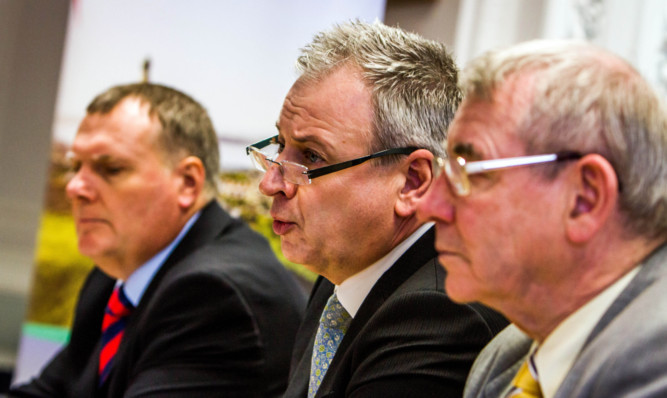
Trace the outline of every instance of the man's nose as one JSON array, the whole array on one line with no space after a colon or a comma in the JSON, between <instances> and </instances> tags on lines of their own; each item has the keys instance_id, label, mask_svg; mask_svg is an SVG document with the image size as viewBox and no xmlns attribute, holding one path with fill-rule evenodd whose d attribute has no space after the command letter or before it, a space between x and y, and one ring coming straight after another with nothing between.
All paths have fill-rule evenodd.
<instances>
[{"instance_id":1,"label":"man's nose","mask_svg":"<svg viewBox=\"0 0 667 398\"><path fill-rule=\"evenodd\" d=\"M281 192L287 196L288 198L293 196L296 191L296 184L290 183L285 180L283 174L280 163L272 162L263 176L259 184L259 189L262 194L271 197Z\"/></svg>"},{"instance_id":2,"label":"man's nose","mask_svg":"<svg viewBox=\"0 0 667 398\"><path fill-rule=\"evenodd\" d=\"M74 174L66 185L66 193L69 199L73 201L79 199L94 200L96 193L90 178L84 170L80 169L74 173Z\"/></svg>"}]
</instances>

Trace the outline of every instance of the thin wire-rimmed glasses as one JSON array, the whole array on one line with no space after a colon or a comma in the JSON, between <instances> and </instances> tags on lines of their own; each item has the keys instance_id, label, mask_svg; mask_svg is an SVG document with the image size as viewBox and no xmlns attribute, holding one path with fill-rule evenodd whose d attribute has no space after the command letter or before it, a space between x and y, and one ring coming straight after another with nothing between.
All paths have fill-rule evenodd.
<instances>
[{"instance_id":1,"label":"thin wire-rimmed glasses","mask_svg":"<svg viewBox=\"0 0 667 398\"><path fill-rule=\"evenodd\" d=\"M437 178L444 172L456 194L461 197L469 195L471 190L469 175L479 174L491 171L523 166L526 166L545 163L578 159L584 156L578 152L570 151L549 154L504 158L467 162L463 157L447 158L442 158L436 157L433 162L433 170L434 178Z\"/></svg>"},{"instance_id":2,"label":"thin wire-rimmed glasses","mask_svg":"<svg viewBox=\"0 0 667 398\"><path fill-rule=\"evenodd\" d=\"M246 147L246 152L252 161L253 165L259 170L265 172L274 164L278 166L281 174L285 180L291 183L299 185L305 185L310 184L312 179L355 166L363 163L371 159L392 155L403 154L410 154L419 148L414 147L394 148L381 151L365 156L358 158L311 170L307 167L297 163L285 160L279 161L275 160L279 154L278 150L280 146L277 140L277 135Z\"/></svg>"}]
</instances>

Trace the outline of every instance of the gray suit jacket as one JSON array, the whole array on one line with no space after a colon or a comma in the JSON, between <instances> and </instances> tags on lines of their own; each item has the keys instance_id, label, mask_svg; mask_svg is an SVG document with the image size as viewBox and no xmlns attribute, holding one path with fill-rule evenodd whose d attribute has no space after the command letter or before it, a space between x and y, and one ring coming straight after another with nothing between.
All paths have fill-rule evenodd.
<instances>
[{"instance_id":1,"label":"gray suit jacket","mask_svg":"<svg viewBox=\"0 0 667 398\"><path fill-rule=\"evenodd\" d=\"M667 244L663 244L645 260L639 272L606 312L591 333L556 394L556 398L591 397L667 397ZM508 391L511 381L528 354L532 340L512 324L498 335L482 352L473 367L467 381L464 398L503 397Z\"/></svg>"}]
</instances>

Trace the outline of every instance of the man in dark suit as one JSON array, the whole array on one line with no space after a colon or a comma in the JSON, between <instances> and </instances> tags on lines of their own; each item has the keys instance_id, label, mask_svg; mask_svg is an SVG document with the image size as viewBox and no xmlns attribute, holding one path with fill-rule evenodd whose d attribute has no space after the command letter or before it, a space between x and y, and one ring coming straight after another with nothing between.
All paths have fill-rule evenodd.
<instances>
[{"instance_id":1,"label":"man in dark suit","mask_svg":"<svg viewBox=\"0 0 667 398\"><path fill-rule=\"evenodd\" d=\"M494 339L476 361L466 386L465 397L667 397L667 144L667 110L663 101L631 65L609 52L583 42L535 41L492 52L477 58L465 69L461 83L466 95L450 128L448 143L449 158L438 161L443 172L420 205L420 217L436 222L436 244L440 261L447 270L446 286L452 298L461 302L482 302L502 312L514 323Z\"/></svg>"},{"instance_id":2,"label":"man in dark suit","mask_svg":"<svg viewBox=\"0 0 667 398\"><path fill-rule=\"evenodd\" d=\"M94 260L97 267L91 272L80 293L70 341L32 382L12 389L11 396L27 397L261 397L280 396L285 389L290 353L306 301L294 279L275 258L266 241L240 221L229 216L215 201L219 157L217 138L207 112L195 101L177 90L154 84L136 84L114 87L95 98L89 106L72 146L73 175L66 188L72 203L80 251Z\"/></svg>"},{"instance_id":3,"label":"man in dark suit","mask_svg":"<svg viewBox=\"0 0 667 398\"><path fill-rule=\"evenodd\" d=\"M443 288L444 271L437 265L432 226L416 220L416 204L430 185L432 152L440 154L447 126L461 97L456 84L457 69L443 45L378 23L351 22L319 34L303 51L298 63L302 73L287 95L277 125L278 135L247 148L258 168L265 171L259 190L272 198L273 230L280 236L283 253L292 261L300 263L321 275L314 286L305 318L298 333L285 397L357 397L460 396L468 371L479 351L506 323L503 317L479 305L458 305L451 302Z\"/></svg>"}]
</instances>

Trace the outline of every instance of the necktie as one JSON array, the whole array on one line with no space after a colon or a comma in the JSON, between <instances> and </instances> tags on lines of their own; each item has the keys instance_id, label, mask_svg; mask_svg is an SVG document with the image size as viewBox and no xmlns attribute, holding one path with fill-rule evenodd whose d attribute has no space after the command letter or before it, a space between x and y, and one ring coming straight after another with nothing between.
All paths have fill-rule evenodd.
<instances>
[{"instance_id":1,"label":"necktie","mask_svg":"<svg viewBox=\"0 0 667 398\"><path fill-rule=\"evenodd\" d=\"M347 330L352 318L339 301L335 292L329 299L323 312L320 321L314 344L311 365L311 372L308 395L308 398L314 397L334 356L339 344Z\"/></svg>"},{"instance_id":2,"label":"necktie","mask_svg":"<svg viewBox=\"0 0 667 398\"><path fill-rule=\"evenodd\" d=\"M99 375L99 385L103 384L107 378L112 368L114 357L117 351L125 329L127 317L133 309L133 306L125 294L122 285L114 289L114 290L108 301L103 320L102 329L102 346L100 354L98 371Z\"/></svg>"},{"instance_id":3,"label":"necktie","mask_svg":"<svg viewBox=\"0 0 667 398\"><path fill-rule=\"evenodd\" d=\"M513 388L507 396L513 398L542 398L543 396L538 380L537 372L533 362L532 354L527 361L525 361L512 381Z\"/></svg>"}]
</instances>

